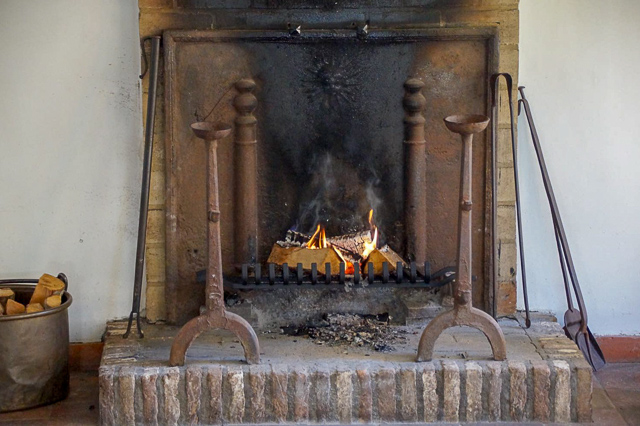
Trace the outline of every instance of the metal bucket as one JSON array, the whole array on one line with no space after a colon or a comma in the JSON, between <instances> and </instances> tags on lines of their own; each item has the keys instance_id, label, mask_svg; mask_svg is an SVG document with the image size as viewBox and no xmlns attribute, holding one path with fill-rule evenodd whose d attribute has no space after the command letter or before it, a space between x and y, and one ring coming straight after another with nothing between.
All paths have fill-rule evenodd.
<instances>
[{"instance_id":1,"label":"metal bucket","mask_svg":"<svg viewBox=\"0 0 640 426\"><path fill-rule=\"evenodd\" d=\"M69 336L68 309L72 302L72 296L65 290L60 307L40 312L8 316L0 316L0 412L19 410L52 403L65 399L69 393ZM0 280L0 286L12 289L15 293L15 300L26 305L29 301L32 293L38 280ZM57 276L67 284L66 276L61 274Z\"/></svg>"}]
</instances>

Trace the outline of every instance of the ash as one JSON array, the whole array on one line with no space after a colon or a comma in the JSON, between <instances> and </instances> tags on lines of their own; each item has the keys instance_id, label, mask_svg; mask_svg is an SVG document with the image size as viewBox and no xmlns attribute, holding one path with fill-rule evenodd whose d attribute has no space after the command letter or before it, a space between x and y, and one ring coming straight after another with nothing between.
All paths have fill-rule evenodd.
<instances>
[{"instance_id":1,"label":"ash","mask_svg":"<svg viewBox=\"0 0 640 426\"><path fill-rule=\"evenodd\" d=\"M393 343L403 343L407 341L405 330L389 325L389 314L373 315L341 314L327 314L322 320L312 325L301 327L283 327L280 333L292 336L307 336L315 343L319 345L363 347L372 349L379 352L390 352L395 350Z\"/></svg>"}]
</instances>

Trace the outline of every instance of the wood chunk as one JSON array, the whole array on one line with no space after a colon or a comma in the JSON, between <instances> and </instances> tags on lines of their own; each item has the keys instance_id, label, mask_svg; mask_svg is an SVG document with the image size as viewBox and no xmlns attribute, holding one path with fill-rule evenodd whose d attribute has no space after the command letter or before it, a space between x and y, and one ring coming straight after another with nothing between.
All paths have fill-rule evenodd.
<instances>
[{"instance_id":1,"label":"wood chunk","mask_svg":"<svg viewBox=\"0 0 640 426\"><path fill-rule=\"evenodd\" d=\"M15 301L15 294L13 290L9 288L0 288L0 305L4 308L6 308L7 301L10 299Z\"/></svg>"},{"instance_id":2,"label":"wood chunk","mask_svg":"<svg viewBox=\"0 0 640 426\"><path fill-rule=\"evenodd\" d=\"M311 236L292 230L288 230L285 237L285 241L276 241L279 246L287 248L294 247L300 247L306 244L311 238Z\"/></svg>"},{"instance_id":3,"label":"wood chunk","mask_svg":"<svg viewBox=\"0 0 640 426\"><path fill-rule=\"evenodd\" d=\"M61 305L61 295L52 295L45 300L44 305L45 309L50 309L58 307Z\"/></svg>"},{"instance_id":4,"label":"wood chunk","mask_svg":"<svg viewBox=\"0 0 640 426\"><path fill-rule=\"evenodd\" d=\"M366 264L371 263L374 265L374 275L381 275L383 272L383 262L388 262L388 270L391 274L396 271L397 262L401 262L403 266L407 266L401 257L387 245L386 245L381 248L377 248L372 251L368 257L365 266L365 271L368 271Z\"/></svg>"},{"instance_id":5,"label":"wood chunk","mask_svg":"<svg viewBox=\"0 0 640 426\"><path fill-rule=\"evenodd\" d=\"M63 281L51 275L47 274L43 274L40 278L38 283L32 295L31 299L29 303L32 304L37 303L44 304L45 299L54 294L63 291L65 286Z\"/></svg>"},{"instance_id":6,"label":"wood chunk","mask_svg":"<svg viewBox=\"0 0 640 426\"><path fill-rule=\"evenodd\" d=\"M0 303L0 316L4 315L4 308Z\"/></svg>"},{"instance_id":7,"label":"wood chunk","mask_svg":"<svg viewBox=\"0 0 640 426\"><path fill-rule=\"evenodd\" d=\"M21 314L25 312L26 309L24 305L12 299L7 300L6 309L6 314L9 315Z\"/></svg>"},{"instance_id":8,"label":"wood chunk","mask_svg":"<svg viewBox=\"0 0 640 426\"><path fill-rule=\"evenodd\" d=\"M28 304L26 308L26 313L31 313L44 311L44 310L43 306L39 303L30 303L32 304Z\"/></svg>"},{"instance_id":9,"label":"wood chunk","mask_svg":"<svg viewBox=\"0 0 640 426\"><path fill-rule=\"evenodd\" d=\"M319 249L296 248L285 248L280 246L276 243L273 247L267 262L280 265L287 263L290 268L296 268L298 263L302 264L304 270L311 271L311 264L316 262L318 272L322 274L325 270L325 264L330 262L332 274L337 274L342 260L335 250L331 247Z\"/></svg>"},{"instance_id":10,"label":"wood chunk","mask_svg":"<svg viewBox=\"0 0 640 426\"><path fill-rule=\"evenodd\" d=\"M371 243L371 234L368 230L356 233L348 234L327 238L327 243L335 246L341 250L350 252L361 256L364 251L366 243Z\"/></svg>"}]
</instances>

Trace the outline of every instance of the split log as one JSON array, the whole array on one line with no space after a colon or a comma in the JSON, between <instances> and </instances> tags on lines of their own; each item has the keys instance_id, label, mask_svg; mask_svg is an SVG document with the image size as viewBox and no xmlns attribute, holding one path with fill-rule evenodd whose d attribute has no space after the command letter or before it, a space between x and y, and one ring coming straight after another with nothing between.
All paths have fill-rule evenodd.
<instances>
[{"instance_id":1,"label":"split log","mask_svg":"<svg viewBox=\"0 0 640 426\"><path fill-rule=\"evenodd\" d=\"M0 305L2 308L6 308L7 301L10 299L15 301L15 294L13 290L9 288L0 288Z\"/></svg>"},{"instance_id":2,"label":"split log","mask_svg":"<svg viewBox=\"0 0 640 426\"><path fill-rule=\"evenodd\" d=\"M284 248L275 243L267 262L282 265L286 263L292 268L296 268L298 263L302 264L303 269L308 271L312 269L312 263L316 263L318 272L324 273L326 263L330 263L332 273L338 273L340 265L344 261L336 251L331 247L318 249L298 248Z\"/></svg>"},{"instance_id":3,"label":"split log","mask_svg":"<svg viewBox=\"0 0 640 426\"><path fill-rule=\"evenodd\" d=\"M32 295L30 302L30 304L37 303L43 304L45 300L52 295L61 293L64 289L65 285L63 281L51 275L47 274L43 274L40 278Z\"/></svg>"},{"instance_id":4,"label":"split log","mask_svg":"<svg viewBox=\"0 0 640 426\"><path fill-rule=\"evenodd\" d=\"M361 257L365 249L365 244L370 244L372 240L370 231L363 231L361 232L348 234L327 238L327 243L337 247L338 249L355 254Z\"/></svg>"},{"instance_id":5,"label":"split log","mask_svg":"<svg viewBox=\"0 0 640 426\"><path fill-rule=\"evenodd\" d=\"M8 299L6 306L6 314L9 315L13 315L25 313L26 309L24 305L12 299Z\"/></svg>"},{"instance_id":6,"label":"split log","mask_svg":"<svg viewBox=\"0 0 640 426\"><path fill-rule=\"evenodd\" d=\"M44 306L46 309L50 309L58 307L61 305L61 295L57 294L49 297L44 301Z\"/></svg>"},{"instance_id":7,"label":"split log","mask_svg":"<svg viewBox=\"0 0 640 426\"><path fill-rule=\"evenodd\" d=\"M0 316L4 315L4 308L0 303Z\"/></svg>"},{"instance_id":8,"label":"split log","mask_svg":"<svg viewBox=\"0 0 640 426\"><path fill-rule=\"evenodd\" d=\"M285 237L285 241L276 241L279 246L287 248L294 247L301 247L305 245L311 238L311 236L306 234L291 230L288 230Z\"/></svg>"},{"instance_id":9,"label":"split log","mask_svg":"<svg viewBox=\"0 0 640 426\"><path fill-rule=\"evenodd\" d=\"M26 313L31 313L44 311L44 310L43 306L39 303L31 303L27 305L26 309Z\"/></svg>"},{"instance_id":10,"label":"split log","mask_svg":"<svg viewBox=\"0 0 640 426\"><path fill-rule=\"evenodd\" d=\"M364 271L368 271L368 264L371 263L374 265L374 275L382 275L383 271L383 262L388 262L388 271L393 274L396 270L397 262L401 262L403 266L407 266L402 257L395 252L387 244L381 248L377 248L372 251L368 257L366 262Z\"/></svg>"}]
</instances>

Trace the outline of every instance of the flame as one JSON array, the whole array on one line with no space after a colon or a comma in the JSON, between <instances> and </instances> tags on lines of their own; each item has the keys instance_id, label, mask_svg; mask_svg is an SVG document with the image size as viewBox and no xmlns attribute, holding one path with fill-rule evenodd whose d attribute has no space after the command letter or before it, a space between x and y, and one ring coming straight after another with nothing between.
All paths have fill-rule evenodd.
<instances>
[{"instance_id":1,"label":"flame","mask_svg":"<svg viewBox=\"0 0 640 426\"><path fill-rule=\"evenodd\" d=\"M318 224L316 230L312 236L307 243L307 248L312 249L326 248L331 244L327 244L325 227Z\"/></svg>"},{"instance_id":2,"label":"flame","mask_svg":"<svg viewBox=\"0 0 640 426\"><path fill-rule=\"evenodd\" d=\"M365 260L377 246L378 234L378 230L377 226L373 222L373 209L371 209L369 213L369 222L373 235L370 242L364 242L364 248L362 256Z\"/></svg>"}]
</instances>

